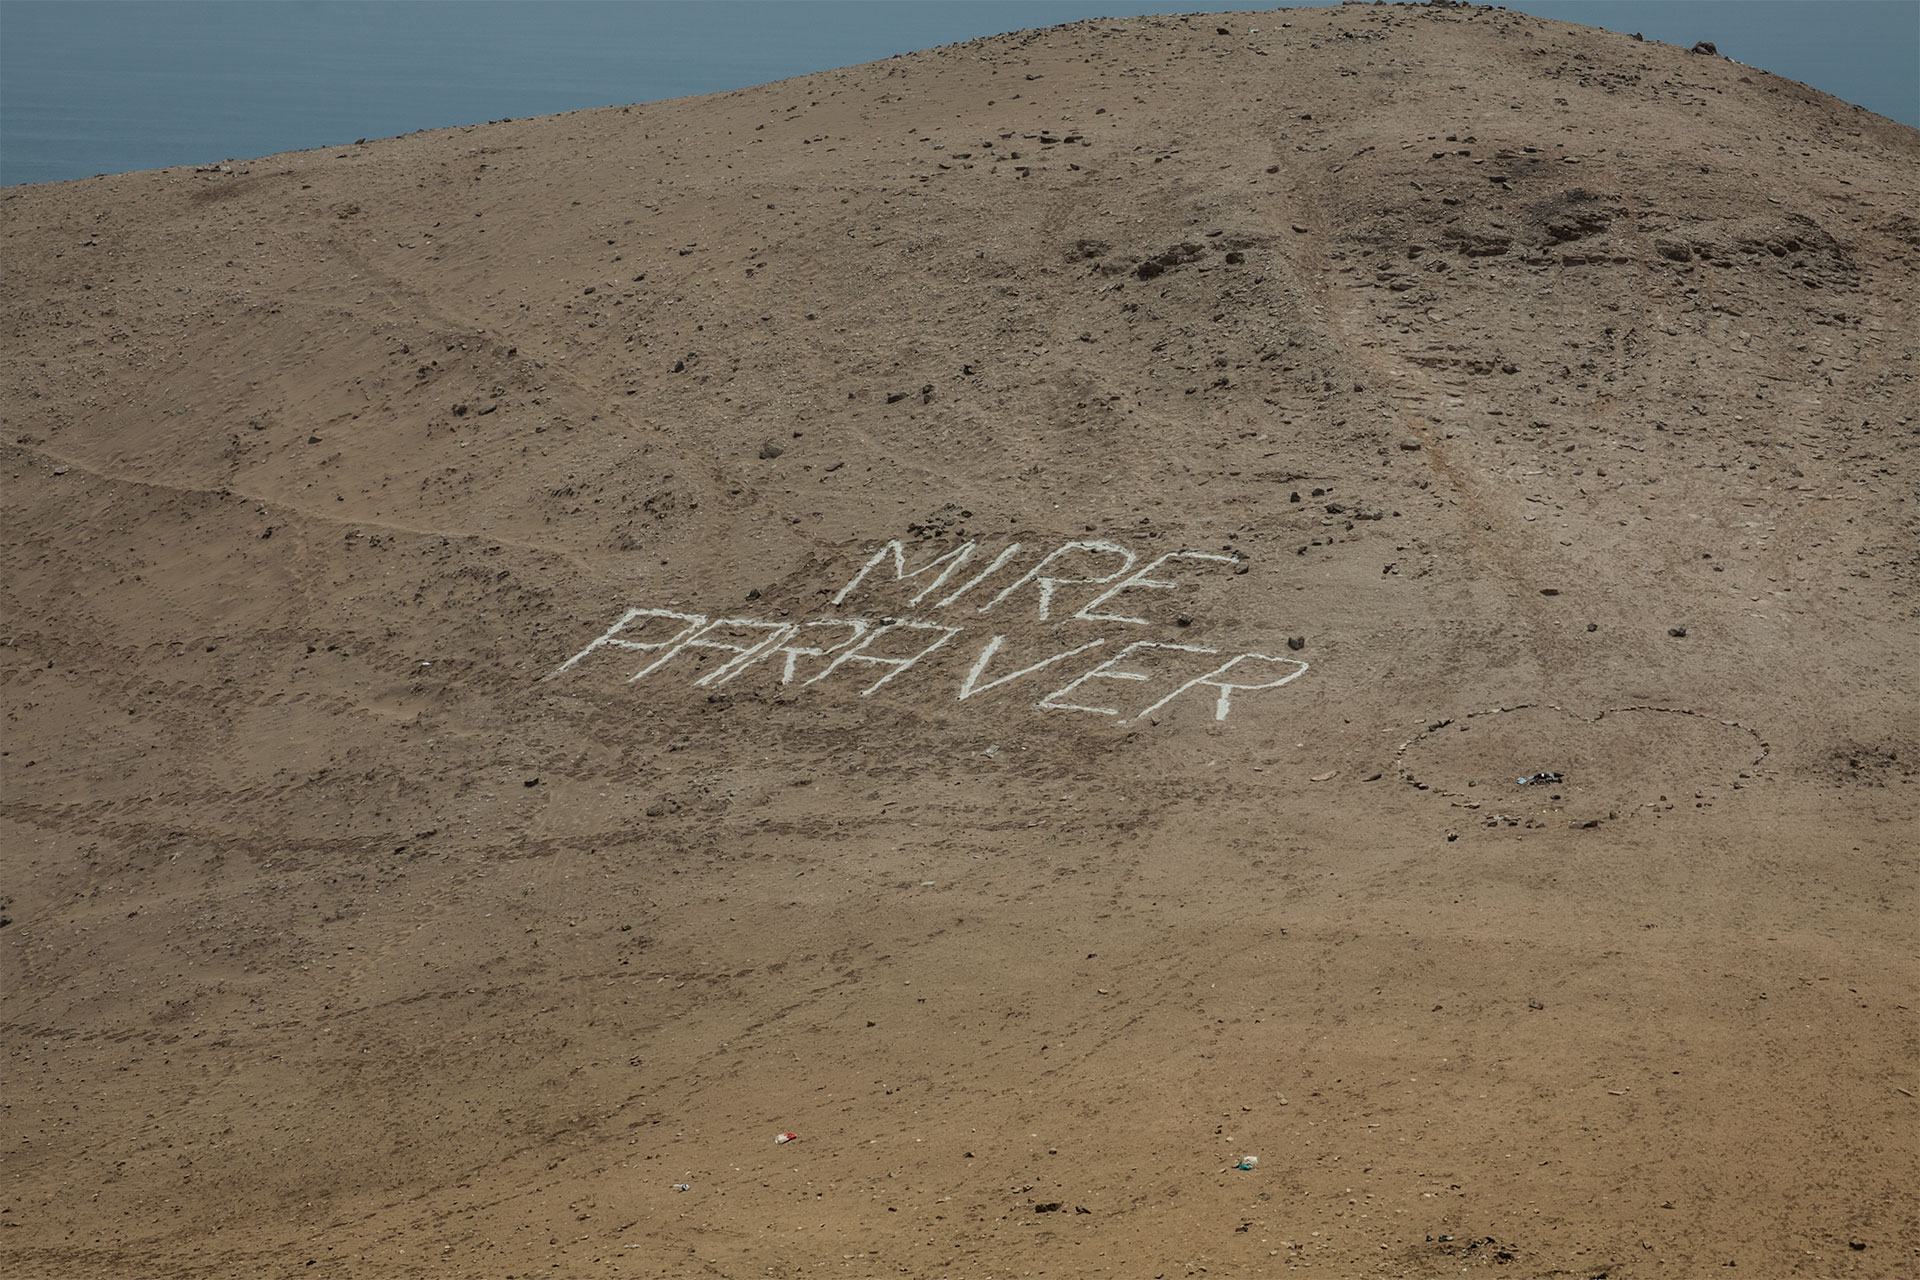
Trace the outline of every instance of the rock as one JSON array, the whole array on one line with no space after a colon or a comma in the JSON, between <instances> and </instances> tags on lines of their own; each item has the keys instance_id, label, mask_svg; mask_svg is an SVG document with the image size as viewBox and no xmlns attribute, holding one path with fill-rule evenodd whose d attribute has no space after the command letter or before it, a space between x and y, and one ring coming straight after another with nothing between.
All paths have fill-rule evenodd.
<instances>
[{"instance_id":1,"label":"rock","mask_svg":"<svg viewBox=\"0 0 1920 1280\"><path fill-rule=\"evenodd\" d=\"M1671 637L1678 638L1685 638L1687 635L1687 628L1683 626L1675 627L1669 629L1667 634Z\"/></svg>"},{"instance_id":2,"label":"rock","mask_svg":"<svg viewBox=\"0 0 1920 1280\"><path fill-rule=\"evenodd\" d=\"M1559 588L1543 588L1538 592L1543 596L1551 597L1560 595Z\"/></svg>"},{"instance_id":3,"label":"rock","mask_svg":"<svg viewBox=\"0 0 1920 1280\"><path fill-rule=\"evenodd\" d=\"M1182 627L1187 627L1191 625L1193 620L1189 614L1183 612L1176 615L1176 625Z\"/></svg>"},{"instance_id":4,"label":"rock","mask_svg":"<svg viewBox=\"0 0 1920 1280\"><path fill-rule=\"evenodd\" d=\"M1290 636L1287 640L1287 648L1292 651L1300 651L1304 649L1306 642L1305 636Z\"/></svg>"},{"instance_id":5,"label":"rock","mask_svg":"<svg viewBox=\"0 0 1920 1280\"><path fill-rule=\"evenodd\" d=\"M785 452L784 447L770 439L761 444L758 455L760 459L767 460L777 458Z\"/></svg>"},{"instance_id":6,"label":"rock","mask_svg":"<svg viewBox=\"0 0 1920 1280\"><path fill-rule=\"evenodd\" d=\"M1404 451L1412 452L1421 450L1422 446L1421 442L1416 439L1409 438L1401 441L1399 447Z\"/></svg>"},{"instance_id":7,"label":"rock","mask_svg":"<svg viewBox=\"0 0 1920 1280\"><path fill-rule=\"evenodd\" d=\"M1699 55L1717 55L1717 46L1712 42L1703 40L1695 43L1688 52Z\"/></svg>"}]
</instances>

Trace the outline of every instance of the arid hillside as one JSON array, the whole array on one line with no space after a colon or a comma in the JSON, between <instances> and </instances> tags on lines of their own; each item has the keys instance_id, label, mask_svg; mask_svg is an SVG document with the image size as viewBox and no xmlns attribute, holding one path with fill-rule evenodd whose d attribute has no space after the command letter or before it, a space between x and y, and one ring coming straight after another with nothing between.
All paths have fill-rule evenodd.
<instances>
[{"instance_id":1,"label":"arid hillside","mask_svg":"<svg viewBox=\"0 0 1920 1280\"><path fill-rule=\"evenodd\" d=\"M0 1270L17 1277L1446 1277L1913 1276L1920 1248L1920 133L1716 55L1476 7L1351 7L1091 23L999 37L719 96L365 141L345 148L0 191L0 448L5 491Z\"/></svg>"}]
</instances>

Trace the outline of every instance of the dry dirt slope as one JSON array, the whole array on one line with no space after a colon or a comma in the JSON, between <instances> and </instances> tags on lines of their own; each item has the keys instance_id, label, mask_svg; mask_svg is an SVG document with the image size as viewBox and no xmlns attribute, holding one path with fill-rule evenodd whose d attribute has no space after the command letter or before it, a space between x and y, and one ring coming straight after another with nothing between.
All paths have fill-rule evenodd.
<instances>
[{"instance_id":1,"label":"dry dirt slope","mask_svg":"<svg viewBox=\"0 0 1920 1280\"><path fill-rule=\"evenodd\" d=\"M1253 1275L1904 1276L1920 1267L1920 1043L1916 1036L1916 318L1920 137L1799 85L1714 57L1487 9L1362 7L1087 24L982 41L732 94L1 193L5 476L3 1268L14 1276Z\"/></svg>"}]
</instances>

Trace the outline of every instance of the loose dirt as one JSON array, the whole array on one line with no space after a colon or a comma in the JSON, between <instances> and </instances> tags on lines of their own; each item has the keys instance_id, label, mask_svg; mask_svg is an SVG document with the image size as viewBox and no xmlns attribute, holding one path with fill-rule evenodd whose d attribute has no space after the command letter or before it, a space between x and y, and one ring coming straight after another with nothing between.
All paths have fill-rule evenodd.
<instances>
[{"instance_id":1,"label":"loose dirt","mask_svg":"<svg viewBox=\"0 0 1920 1280\"><path fill-rule=\"evenodd\" d=\"M1721 57L1489 9L1351 7L1088 23L979 41L745 91L1 192L5 490L3 1259L16 1276L1610 1276L1910 1276L1920 1265L1917 956L1920 134Z\"/></svg>"}]
</instances>

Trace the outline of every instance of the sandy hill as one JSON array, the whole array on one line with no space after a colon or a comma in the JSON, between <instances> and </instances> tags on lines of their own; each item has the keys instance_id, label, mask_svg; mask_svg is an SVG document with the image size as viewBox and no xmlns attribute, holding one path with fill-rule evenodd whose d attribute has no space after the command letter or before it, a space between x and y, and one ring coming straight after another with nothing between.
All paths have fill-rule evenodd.
<instances>
[{"instance_id":1,"label":"sandy hill","mask_svg":"<svg viewBox=\"0 0 1920 1280\"><path fill-rule=\"evenodd\" d=\"M2 192L5 458L3 1267L24 1276L1441 1276L1907 1276L1920 1266L1920 960L1917 956L1920 134L1723 57L1487 9L1357 7L1092 23L983 40L746 91Z\"/></svg>"}]
</instances>

